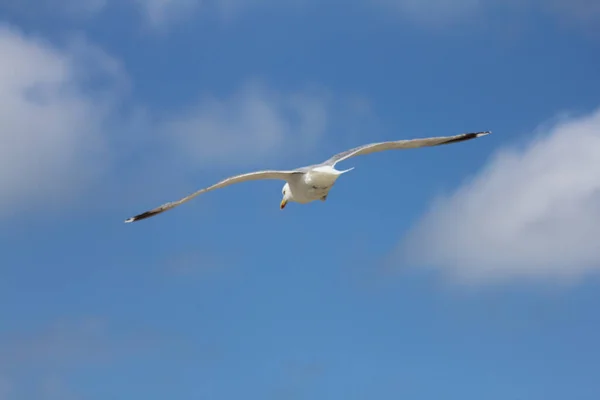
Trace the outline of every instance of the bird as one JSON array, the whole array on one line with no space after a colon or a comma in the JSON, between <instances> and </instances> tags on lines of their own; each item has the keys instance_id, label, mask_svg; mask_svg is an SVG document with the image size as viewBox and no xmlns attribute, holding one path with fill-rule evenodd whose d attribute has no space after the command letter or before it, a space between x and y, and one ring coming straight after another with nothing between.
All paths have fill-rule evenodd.
<instances>
[{"instance_id":1,"label":"bird","mask_svg":"<svg viewBox=\"0 0 600 400\"><path fill-rule=\"evenodd\" d=\"M211 186L199 190L177 201L169 202L150 210L126 219L125 224L149 218L176 207L204 193L238 183L256 180L281 180L285 181L282 191L282 199L280 203L280 209L284 209L289 202L295 202L301 204L305 204L315 201L326 201L330 190L340 176L354 169L354 167L343 170L335 169L338 163L353 157L389 150L408 149L443 145L471 140L493 133L490 131L464 133L451 136L433 137L371 143L359 146L334 155L322 163L306 166L291 170L263 170L241 174L229 177Z\"/></svg>"}]
</instances>

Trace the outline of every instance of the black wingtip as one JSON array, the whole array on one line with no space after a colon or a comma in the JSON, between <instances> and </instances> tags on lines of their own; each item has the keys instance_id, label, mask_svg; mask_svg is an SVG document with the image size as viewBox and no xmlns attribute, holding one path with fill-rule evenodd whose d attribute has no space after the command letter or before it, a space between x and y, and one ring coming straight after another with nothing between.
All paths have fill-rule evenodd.
<instances>
[{"instance_id":1,"label":"black wingtip","mask_svg":"<svg viewBox=\"0 0 600 400\"><path fill-rule=\"evenodd\" d=\"M128 223L135 222L141 220L151 217L160 213L165 210L160 210L156 211L152 210L153 211L148 211L135 216L127 219L123 222Z\"/></svg>"},{"instance_id":2,"label":"black wingtip","mask_svg":"<svg viewBox=\"0 0 600 400\"><path fill-rule=\"evenodd\" d=\"M481 132L476 132L466 133L457 138L446 141L441 144L447 144L460 142L469 140L477 138L483 136L488 135L492 133L492 131L479 131Z\"/></svg>"}]
</instances>

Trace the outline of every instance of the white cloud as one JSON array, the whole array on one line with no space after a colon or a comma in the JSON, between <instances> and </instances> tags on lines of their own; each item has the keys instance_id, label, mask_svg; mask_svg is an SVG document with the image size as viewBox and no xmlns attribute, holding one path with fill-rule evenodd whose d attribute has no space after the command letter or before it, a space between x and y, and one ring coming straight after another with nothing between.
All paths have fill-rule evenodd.
<instances>
[{"instance_id":1,"label":"white cloud","mask_svg":"<svg viewBox=\"0 0 600 400\"><path fill-rule=\"evenodd\" d=\"M600 270L600 172L600 109L588 116L562 120L550 128L543 128L547 133L538 136L522 149L513 148L500 151L475 178L458 189L451 195L437 201L401 244L401 257L418 264L443 268L460 280L480 282L520 278L554 279L570 281Z\"/></svg>"},{"instance_id":2,"label":"white cloud","mask_svg":"<svg viewBox=\"0 0 600 400\"><path fill-rule=\"evenodd\" d=\"M87 88L99 79L112 80L119 72L118 63L100 50L79 39L72 40L67 49L60 49L40 39L26 36L19 31L5 26L0 26L0 54L4 55L0 66L0 188L0 217L16 210L21 211L35 205L51 206L57 202L69 201L74 188L82 189L82 185L100 172L107 164L106 144L102 132L110 105L106 92L96 92Z\"/></svg>"},{"instance_id":3,"label":"white cloud","mask_svg":"<svg viewBox=\"0 0 600 400\"><path fill-rule=\"evenodd\" d=\"M161 129L169 141L176 146L177 152L187 155L192 164L205 166L226 165L239 166L266 159L275 158L280 151L299 153L316 145L327 129L328 116L331 112L328 93L318 91L309 91L294 93L283 93L272 90L257 82L253 82L244 86L236 93L226 99L205 98L196 105L178 115L173 116L162 125Z\"/></svg>"}]
</instances>

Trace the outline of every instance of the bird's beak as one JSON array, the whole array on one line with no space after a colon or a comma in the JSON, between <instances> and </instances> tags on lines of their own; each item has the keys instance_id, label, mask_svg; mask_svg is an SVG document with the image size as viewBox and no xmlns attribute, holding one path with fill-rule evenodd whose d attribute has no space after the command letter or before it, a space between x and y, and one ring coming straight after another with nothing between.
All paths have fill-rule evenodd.
<instances>
[{"instance_id":1,"label":"bird's beak","mask_svg":"<svg viewBox=\"0 0 600 400\"><path fill-rule=\"evenodd\" d=\"M287 200L283 199L280 204L280 209L284 209L287 203Z\"/></svg>"}]
</instances>

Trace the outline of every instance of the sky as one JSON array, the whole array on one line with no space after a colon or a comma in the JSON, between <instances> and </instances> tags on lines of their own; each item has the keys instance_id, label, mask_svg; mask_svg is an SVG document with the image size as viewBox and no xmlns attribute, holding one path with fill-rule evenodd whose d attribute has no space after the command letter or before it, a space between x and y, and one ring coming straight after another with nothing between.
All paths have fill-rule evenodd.
<instances>
[{"instance_id":1,"label":"sky","mask_svg":"<svg viewBox=\"0 0 600 400\"><path fill-rule=\"evenodd\" d=\"M593 0L349 0L343 4L332 0L0 0L0 357L0 400L200 399L335 400L399 399L597 399L600 395L599 313L600 221L600 6ZM288 169L319 162L340 151L368 142L455 134L486 130L494 133L476 140L432 148L385 152L346 160L338 168L356 168L338 181L325 202L280 207L282 181L258 181L211 192L162 215L128 225L123 220L237 173L262 169Z\"/></svg>"}]
</instances>

